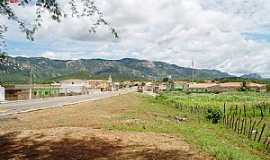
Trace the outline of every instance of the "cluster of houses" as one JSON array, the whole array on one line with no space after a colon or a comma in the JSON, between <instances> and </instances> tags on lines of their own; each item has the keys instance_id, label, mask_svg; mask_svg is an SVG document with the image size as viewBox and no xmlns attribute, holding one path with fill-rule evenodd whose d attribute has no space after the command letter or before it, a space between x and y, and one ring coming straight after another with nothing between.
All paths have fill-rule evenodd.
<instances>
[{"instance_id":1,"label":"cluster of houses","mask_svg":"<svg viewBox=\"0 0 270 160\"><path fill-rule=\"evenodd\" d=\"M137 91L140 92L147 92L160 93L164 91L172 90L174 87L173 83L159 82L147 82L145 83L143 82L137 85L138 87Z\"/></svg>"},{"instance_id":2,"label":"cluster of houses","mask_svg":"<svg viewBox=\"0 0 270 160\"><path fill-rule=\"evenodd\" d=\"M138 85L138 92L148 92L159 93L163 91L174 90L180 90L185 92L194 93L218 93L232 91L239 91L244 90L260 92L266 92L267 90L267 85L264 84L239 82L232 82L224 83L212 82L198 83L183 81L176 81L172 82L165 82L167 83L161 82L149 82L142 84Z\"/></svg>"},{"instance_id":3,"label":"cluster of houses","mask_svg":"<svg viewBox=\"0 0 270 160\"><path fill-rule=\"evenodd\" d=\"M185 92L194 93L217 93L229 91L233 91L246 90L260 92L267 92L267 85L255 83L233 82L224 83L214 82L197 83L184 81L153 82L145 82L127 81L119 83L120 82L113 82L112 78L113 77L109 76L108 80L88 80L72 79L60 81L59 83L45 84L21 85L15 85L7 86L4 88L0 86L0 103L6 100L9 101L22 100L42 98L50 97L67 96L80 95L93 94L99 92L116 91L122 88L126 88L136 86L138 87L138 92L145 92L160 93L164 91L176 90L180 90Z\"/></svg>"},{"instance_id":4,"label":"cluster of houses","mask_svg":"<svg viewBox=\"0 0 270 160\"><path fill-rule=\"evenodd\" d=\"M200 93L204 92L217 93L231 91L235 91L246 90L260 92L266 92L267 90L267 85L263 84L254 83L250 82L251 83L239 82L228 82L226 83L186 83L183 88L184 91L189 92L195 92Z\"/></svg>"},{"instance_id":5,"label":"cluster of houses","mask_svg":"<svg viewBox=\"0 0 270 160\"><path fill-rule=\"evenodd\" d=\"M67 96L82 95L91 94L99 92L112 91L116 91L120 88L122 87L126 87L126 85L121 85L117 82L113 82L112 78L113 77L109 76L108 80L90 80L72 79L60 81L59 83L45 84L20 85L15 85L5 86L5 88L1 87L0 88L0 102L5 100L9 101L22 100L33 99L50 97Z\"/></svg>"}]
</instances>

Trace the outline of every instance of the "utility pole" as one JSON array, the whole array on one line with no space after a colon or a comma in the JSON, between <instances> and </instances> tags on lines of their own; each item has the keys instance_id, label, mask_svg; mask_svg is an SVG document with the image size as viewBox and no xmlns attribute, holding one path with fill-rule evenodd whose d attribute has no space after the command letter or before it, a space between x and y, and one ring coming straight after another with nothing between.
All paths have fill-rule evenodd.
<instances>
[{"instance_id":1,"label":"utility pole","mask_svg":"<svg viewBox=\"0 0 270 160\"><path fill-rule=\"evenodd\" d=\"M195 78L195 66L193 58L192 60L192 82L194 82Z\"/></svg>"},{"instance_id":2,"label":"utility pole","mask_svg":"<svg viewBox=\"0 0 270 160\"><path fill-rule=\"evenodd\" d=\"M30 86L29 91L29 100L33 99L32 98L32 93L33 79L33 72L32 67L30 63L30 60L29 62L28 60L30 69L29 78L29 82Z\"/></svg>"}]
</instances>

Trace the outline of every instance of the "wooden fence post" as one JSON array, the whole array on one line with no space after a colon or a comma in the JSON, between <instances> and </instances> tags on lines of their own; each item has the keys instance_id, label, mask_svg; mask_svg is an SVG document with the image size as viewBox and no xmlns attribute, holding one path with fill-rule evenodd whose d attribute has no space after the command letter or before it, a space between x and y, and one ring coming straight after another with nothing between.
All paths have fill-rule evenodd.
<instances>
[{"instance_id":1,"label":"wooden fence post","mask_svg":"<svg viewBox=\"0 0 270 160\"><path fill-rule=\"evenodd\" d=\"M243 133L244 123L245 119L243 117L242 121L240 133L241 135Z\"/></svg>"},{"instance_id":2,"label":"wooden fence post","mask_svg":"<svg viewBox=\"0 0 270 160\"><path fill-rule=\"evenodd\" d=\"M254 120L254 122L250 131L249 139L250 138L252 138L252 133L256 124L256 120Z\"/></svg>"},{"instance_id":3,"label":"wooden fence post","mask_svg":"<svg viewBox=\"0 0 270 160\"><path fill-rule=\"evenodd\" d=\"M261 131L260 135L258 139L258 142L260 142L265 128L266 126L265 122L264 124Z\"/></svg>"},{"instance_id":4,"label":"wooden fence post","mask_svg":"<svg viewBox=\"0 0 270 160\"><path fill-rule=\"evenodd\" d=\"M238 117L235 122L234 131L237 132L238 121L239 119Z\"/></svg>"},{"instance_id":5,"label":"wooden fence post","mask_svg":"<svg viewBox=\"0 0 270 160\"><path fill-rule=\"evenodd\" d=\"M244 135L246 135L246 133L248 122L247 118L244 118Z\"/></svg>"},{"instance_id":6,"label":"wooden fence post","mask_svg":"<svg viewBox=\"0 0 270 160\"><path fill-rule=\"evenodd\" d=\"M224 103L224 107L223 105L224 108L223 119L223 125L226 126L226 103Z\"/></svg>"},{"instance_id":7,"label":"wooden fence post","mask_svg":"<svg viewBox=\"0 0 270 160\"><path fill-rule=\"evenodd\" d=\"M252 119L250 117L249 123L249 127L247 133L248 139L250 135L250 131L252 127Z\"/></svg>"},{"instance_id":8,"label":"wooden fence post","mask_svg":"<svg viewBox=\"0 0 270 160\"><path fill-rule=\"evenodd\" d=\"M246 105L244 103L244 116L247 117L246 110Z\"/></svg>"}]
</instances>

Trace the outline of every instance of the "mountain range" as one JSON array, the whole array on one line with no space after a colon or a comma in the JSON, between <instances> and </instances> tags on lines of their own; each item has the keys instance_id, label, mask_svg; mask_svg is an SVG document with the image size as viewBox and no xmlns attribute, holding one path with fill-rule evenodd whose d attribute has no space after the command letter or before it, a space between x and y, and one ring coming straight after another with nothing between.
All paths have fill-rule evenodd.
<instances>
[{"instance_id":1,"label":"mountain range","mask_svg":"<svg viewBox=\"0 0 270 160\"><path fill-rule=\"evenodd\" d=\"M106 79L110 75L112 75L113 79L122 80L160 80L166 77L170 76L174 79L184 80L189 79L203 80L208 79L215 79L228 77L232 77L230 74L216 70L202 69L195 69L177 66L178 65L163 62L142 60L130 58L126 58L118 60L92 59L68 60L57 60L40 57L33 57L29 58L23 57L8 57L7 61L0 63L0 82L19 83L28 83L30 79L31 74L33 82L37 83L56 82L65 79L75 78L84 79Z\"/></svg>"},{"instance_id":2,"label":"mountain range","mask_svg":"<svg viewBox=\"0 0 270 160\"><path fill-rule=\"evenodd\" d=\"M251 79L255 79L260 80L264 78L259 74L257 73L249 73L251 74L246 74L241 76L241 78Z\"/></svg>"}]
</instances>

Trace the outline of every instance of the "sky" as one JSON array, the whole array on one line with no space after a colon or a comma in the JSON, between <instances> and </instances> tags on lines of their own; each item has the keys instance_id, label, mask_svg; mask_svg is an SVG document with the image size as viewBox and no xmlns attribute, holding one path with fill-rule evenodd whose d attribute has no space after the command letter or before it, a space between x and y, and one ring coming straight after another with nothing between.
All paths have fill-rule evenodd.
<instances>
[{"instance_id":1,"label":"sky","mask_svg":"<svg viewBox=\"0 0 270 160\"><path fill-rule=\"evenodd\" d=\"M19 31L18 26L0 16L0 20L5 22L8 27L8 31L6 34L8 53L13 56L44 57L55 59L75 59L100 58L109 59L136 58L154 61L162 61L185 67L191 67L193 60L196 68L216 69L236 75L240 75L250 73L257 73L270 79L270 0L97 0L96 4L103 13L105 18L117 31L120 37L119 39L115 39L110 32L108 27L104 26L99 27L97 34L89 34L88 29L94 21L88 18L66 18L61 23L57 23L44 16L43 26L35 36L35 41L32 42L25 39L25 35ZM14 7L14 10L26 20L31 22L36 8L32 5L25 8ZM59 1L63 9L70 7L66 0Z\"/></svg>"}]
</instances>

